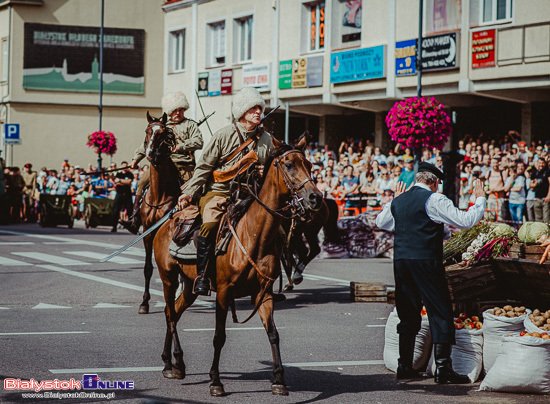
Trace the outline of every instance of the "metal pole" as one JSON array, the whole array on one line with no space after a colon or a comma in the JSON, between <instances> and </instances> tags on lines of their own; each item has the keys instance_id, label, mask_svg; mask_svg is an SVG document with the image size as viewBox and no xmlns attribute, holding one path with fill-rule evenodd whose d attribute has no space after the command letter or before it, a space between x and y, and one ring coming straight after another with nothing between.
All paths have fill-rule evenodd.
<instances>
[{"instance_id":1,"label":"metal pole","mask_svg":"<svg viewBox=\"0 0 550 404\"><path fill-rule=\"evenodd\" d=\"M102 129L102 107L103 85L103 57L104 35L104 0L101 0L101 14L100 37L100 45L99 68L99 75L100 73L99 82L99 131L103 130ZM98 171L101 171L102 159L100 151L98 154L97 167Z\"/></svg>"},{"instance_id":2,"label":"metal pole","mask_svg":"<svg viewBox=\"0 0 550 404\"><path fill-rule=\"evenodd\" d=\"M421 82L422 74L422 59L421 55L422 43L423 19L423 4L424 0L419 0L419 30L417 47L416 52L416 58L417 66L416 64L417 76L417 96L421 98L422 90L422 86Z\"/></svg>"},{"instance_id":3,"label":"metal pole","mask_svg":"<svg viewBox=\"0 0 550 404\"><path fill-rule=\"evenodd\" d=\"M289 144L289 104L287 101L285 104L285 143Z\"/></svg>"}]
</instances>

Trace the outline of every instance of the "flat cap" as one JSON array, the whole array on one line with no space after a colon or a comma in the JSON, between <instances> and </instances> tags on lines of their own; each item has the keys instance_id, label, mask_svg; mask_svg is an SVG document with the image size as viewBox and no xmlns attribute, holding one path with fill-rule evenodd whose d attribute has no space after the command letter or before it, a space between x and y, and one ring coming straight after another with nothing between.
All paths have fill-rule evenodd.
<instances>
[{"instance_id":1,"label":"flat cap","mask_svg":"<svg viewBox=\"0 0 550 404\"><path fill-rule=\"evenodd\" d=\"M435 165L425 162L421 162L419 165L418 172L424 172L428 171L437 176L440 180L444 180L445 178L443 172L438 169Z\"/></svg>"}]
</instances>

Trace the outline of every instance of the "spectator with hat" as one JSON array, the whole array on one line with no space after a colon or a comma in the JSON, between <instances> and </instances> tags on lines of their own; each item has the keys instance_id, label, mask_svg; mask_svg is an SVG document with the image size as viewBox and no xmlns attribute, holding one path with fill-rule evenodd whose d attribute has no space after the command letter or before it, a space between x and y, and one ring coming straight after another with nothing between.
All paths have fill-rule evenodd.
<instances>
[{"instance_id":1,"label":"spectator with hat","mask_svg":"<svg viewBox=\"0 0 550 404\"><path fill-rule=\"evenodd\" d=\"M407 188L413 184L414 180L414 158L409 156L404 159L404 169L398 179L398 182L403 182L406 186Z\"/></svg>"}]
</instances>

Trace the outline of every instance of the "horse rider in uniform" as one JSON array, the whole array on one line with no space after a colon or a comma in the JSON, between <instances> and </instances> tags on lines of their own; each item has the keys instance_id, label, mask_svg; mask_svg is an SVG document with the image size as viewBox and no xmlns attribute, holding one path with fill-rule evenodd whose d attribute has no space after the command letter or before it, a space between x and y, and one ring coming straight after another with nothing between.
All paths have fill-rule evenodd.
<instances>
[{"instance_id":1,"label":"horse rider in uniform","mask_svg":"<svg viewBox=\"0 0 550 404\"><path fill-rule=\"evenodd\" d=\"M194 151L203 148L203 138L196 122L190 119L184 117L184 113L189 107L186 97L181 91L168 93L164 96L161 101L163 112L167 114L169 118L166 126L172 129L176 137L176 144L172 150L171 159L179 171L181 184L187 182L193 175L195 164ZM122 225L132 233L137 234L140 226L140 216L138 213L144 190L149 181L150 170L147 170L138 183L133 209L133 213L128 221L120 221ZM134 156L130 164L130 168L134 169L138 167L138 163L145 157L145 145L142 143L135 152Z\"/></svg>"},{"instance_id":2,"label":"horse rider in uniform","mask_svg":"<svg viewBox=\"0 0 550 404\"><path fill-rule=\"evenodd\" d=\"M216 175L235 171L239 172L243 159L251 145L257 157L257 161L263 165L274 149L271 135L263 130L259 125L265 108L265 101L257 90L251 87L244 87L233 97L232 113L235 120L233 124L227 125L216 132L210 141L205 147L192 177L187 186L182 189L182 194L178 201L179 208L183 209L194 200L198 200L198 205L202 219L202 223L197 240L197 277L194 283L194 293L198 295L208 295L210 291L210 283L206 270L209 260L214 258L214 252L217 232L221 218L225 211L222 206L230 195L230 183L231 178L227 179L227 175ZM237 152L247 141L249 145Z\"/></svg>"},{"instance_id":3,"label":"horse rider in uniform","mask_svg":"<svg viewBox=\"0 0 550 404\"><path fill-rule=\"evenodd\" d=\"M434 357L436 368L434 379L436 383L469 383L469 377L455 373L451 363L451 345L455 343L455 332L451 301L443 264L443 242L444 224L451 224L461 228L470 228L482 218L485 211L486 199L482 181L476 180L474 184L475 205L471 206L466 212L458 210L450 199L437 191L439 182L446 177L438 168L428 162L421 162L415 178L417 183L405 192L406 186L402 181L397 184L395 200L386 204L376 219L376 225L386 230L394 230L394 266L396 307L400 322L397 327L399 338L399 355L397 371L397 379L409 379L418 377L418 371L413 368L413 358L416 335L421 327L421 307L425 305L430 322L430 328L434 345Z\"/></svg>"}]
</instances>

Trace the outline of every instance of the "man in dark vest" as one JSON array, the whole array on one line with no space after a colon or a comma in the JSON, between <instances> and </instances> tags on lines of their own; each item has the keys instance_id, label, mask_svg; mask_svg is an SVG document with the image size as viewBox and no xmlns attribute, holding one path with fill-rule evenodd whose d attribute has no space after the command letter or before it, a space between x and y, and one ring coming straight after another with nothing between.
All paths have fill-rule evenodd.
<instances>
[{"instance_id":1,"label":"man in dark vest","mask_svg":"<svg viewBox=\"0 0 550 404\"><path fill-rule=\"evenodd\" d=\"M437 192L439 182L444 179L444 174L432 164L421 162L415 178L416 183L405 192L406 186L402 183L398 184L393 201L385 205L383 210L376 219L376 226L388 230L395 230L394 241L394 270L396 294L396 306L400 322L397 328L399 336L399 356L397 372L397 379L406 379L418 377L418 373L412 366L416 335L421 327L421 307L425 305L430 322L430 328L434 345L434 357L436 365L435 383L469 383L469 377L457 374L452 368L451 357L451 345L455 343L455 334L451 301L447 285L443 263L443 236L444 224L450 224L463 228L469 228L476 224L484 215L486 203L483 181L475 180L474 185L475 204L465 212L457 209L449 198Z\"/></svg>"}]
</instances>

